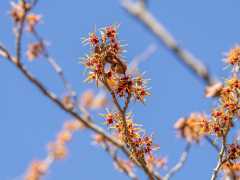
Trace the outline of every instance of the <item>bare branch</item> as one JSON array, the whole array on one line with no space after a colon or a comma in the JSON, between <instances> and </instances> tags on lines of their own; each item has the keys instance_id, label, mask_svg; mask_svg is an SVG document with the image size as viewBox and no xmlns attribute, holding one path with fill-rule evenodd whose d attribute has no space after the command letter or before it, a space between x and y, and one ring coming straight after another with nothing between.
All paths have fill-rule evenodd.
<instances>
[{"instance_id":1,"label":"bare branch","mask_svg":"<svg viewBox=\"0 0 240 180\"><path fill-rule=\"evenodd\" d=\"M224 150L225 152L226 146L226 137L227 133L225 134L224 135L222 131L221 130L222 138L222 145L221 150L219 154L219 160L217 166L213 171L213 174L211 180L215 180L217 178L217 174L221 167L225 162L227 162L230 157L227 158L223 160Z\"/></svg>"},{"instance_id":2,"label":"bare branch","mask_svg":"<svg viewBox=\"0 0 240 180\"><path fill-rule=\"evenodd\" d=\"M127 11L136 17L154 33L163 43L179 57L190 69L200 77L204 79L209 85L212 85L216 83L216 81L209 73L206 66L186 49L185 49L178 44L178 43L173 37L159 21L148 11L144 8L142 8L141 3L134 3L129 0L122 0L121 3L122 7L126 9Z\"/></svg>"},{"instance_id":3,"label":"bare branch","mask_svg":"<svg viewBox=\"0 0 240 180\"><path fill-rule=\"evenodd\" d=\"M156 45L154 44L150 44L146 50L138 56L133 59L128 66L127 73L129 73L134 69L142 62L147 60L156 50Z\"/></svg>"},{"instance_id":4,"label":"bare branch","mask_svg":"<svg viewBox=\"0 0 240 180\"><path fill-rule=\"evenodd\" d=\"M190 146L191 148L191 143L188 143L187 147L186 147L185 151L182 155L180 160L178 164L176 164L176 166L172 168L169 172L164 178L164 180L169 180L173 175L175 173L180 170L183 166L185 162L189 152Z\"/></svg>"},{"instance_id":5,"label":"bare branch","mask_svg":"<svg viewBox=\"0 0 240 180\"><path fill-rule=\"evenodd\" d=\"M1 50L0 52L0 56L5 57L3 58L8 58L6 53L5 52Z\"/></svg>"},{"instance_id":6,"label":"bare branch","mask_svg":"<svg viewBox=\"0 0 240 180\"><path fill-rule=\"evenodd\" d=\"M0 51L0 56L1 56L7 59L11 59L10 55L3 45L0 43L0 49L2 49L2 51ZM15 61L15 63L16 63L16 62Z\"/></svg>"},{"instance_id":7,"label":"bare branch","mask_svg":"<svg viewBox=\"0 0 240 180\"><path fill-rule=\"evenodd\" d=\"M139 0L140 8L143 9L146 7L146 0Z\"/></svg>"}]
</instances>

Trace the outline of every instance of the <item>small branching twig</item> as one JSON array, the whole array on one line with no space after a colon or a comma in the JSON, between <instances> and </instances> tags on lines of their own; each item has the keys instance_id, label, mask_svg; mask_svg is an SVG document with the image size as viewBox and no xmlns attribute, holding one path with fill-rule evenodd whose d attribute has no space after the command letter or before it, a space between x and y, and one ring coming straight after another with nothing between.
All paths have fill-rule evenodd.
<instances>
[{"instance_id":1,"label":"small branching twig","mask_svg":"<svg viewBox=\"0 0 240 180\"><path fill-rule=\"evenodd\" d=\"M208 136L206 135L204 136L207 141L214 147L215 147L215 148L219 153L220 151L220 149L216 143L214 143L214 141Z\"/></svg>"},{"instance_id":2,"label":"small branching twig","mask_svg":"<svg viewBox=\"0 0 240 180\"><path fill-rule=\"evenodd\" d=\"M33 34L35 37L39 42L39 44L41 44L43 48L43 54L44 56L53 67L59 75L64 85L68 91L68 92L74 101L74 105L90 120L91 120L89 114L85 108L79 104L78 98L77 97L76 92L73 91L70 85L66 79L66 77L64 76L62 68L58 65L54 59L50 56L49 55L44 45L44 43L42 39L35 30L32 30Z\"/></svg>"},{"instance_id":3,"label":"small branching twig","mask_svg":"<svg viewBox=\"0 0 240 180\"><path fill-rule=\"evenodd\" d=\"M134 57L134 59L130 62L128 66L127 73L129 73L135 69L136 68L137 68L140 63L146 61L156 50L157 49L155 44L150 44L147 48L147 49L142 52L139 56Z\"/></svg>"},{"instance_id":4,"label":"small branching twig","mask_svg":"<svg viewBox=\"0 0 240 180\"><path fill-rule=\"evenodd\" d=\"M185 162L189 152L191 146L191 142L190 144L189 142L183 154L182 155L180 160L178 164L176 164L176 166L172 168L169 172L164 178L164 180L169 180L173 175L175 173L180 170L183 166Z\"/></svg>"},{"instance_id":5,"label":"small branching twig","mask_svg":"<svg viewBox=\"0 0 240 180\"><path fill-rule=\"evenodd\" d=\"M116 155L117 151L117 150L114 152L113 153L107 144L107 142L103 139L102 147L103 145L103 147L114 160L121 169L128 175L131 179L138 180L138 179L135 174L131 171L127 169L126 168L126 167L121 164L118 159Z\"/></svg>"},{"instance_id":6,"label":"small branching twig","mask_svg":"<svg viewBox=\"0 0 240 180\"><path fill-rule=\"evenodd\" d=\"M27 10L25 6L25 2L26 1L22 0L21 1L23 5L23 16L20 20L19 27L16 31L15 34L16 32L15 36L16 34L16 52L17 56L16 59L19 64L20 64L21 49L19 48L21 48L20 44L21 44L22 31L24 24L25 17L28 10L28 8Z\"/></svg>"},{"instance_id":7,"label":"small branching twig","mask_svg":"<svg viewBox=\"0 0 240 180\"><path fill-rule=\"evenodd\" d=\"M39 0L34 0L34 2L33 2L31 7L33 7L31 8L35 7L38 1Z\"/></svg>"}]
</instances>

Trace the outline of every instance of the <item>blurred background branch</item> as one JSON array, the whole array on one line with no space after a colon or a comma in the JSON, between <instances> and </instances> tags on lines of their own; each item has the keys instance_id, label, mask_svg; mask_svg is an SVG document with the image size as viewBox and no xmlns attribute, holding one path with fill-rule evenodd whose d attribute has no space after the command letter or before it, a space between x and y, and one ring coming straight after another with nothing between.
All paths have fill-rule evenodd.
<instances>
[{"instance_id":1,"label":"blurred background branch","mask_svg":"<svg viewBox=\"0 0 240 180\"><path fill-rule=\"evenodd\" d=\"M212 85L216 83L217 82L214 76L211 75L208 69L204 63L199 60L192 54L186 49L179 45L179 44L174 38L160 22L145 8L144 1L139 1L135 2L135 3L130 0L121 0L121 4L123 8L135 17L139 19L145 26L149 28L149 30L155 34L162 43L178 56L181 61L185 64L197 75L204 80L207 84Z\"/></svg>"}]
</instances>

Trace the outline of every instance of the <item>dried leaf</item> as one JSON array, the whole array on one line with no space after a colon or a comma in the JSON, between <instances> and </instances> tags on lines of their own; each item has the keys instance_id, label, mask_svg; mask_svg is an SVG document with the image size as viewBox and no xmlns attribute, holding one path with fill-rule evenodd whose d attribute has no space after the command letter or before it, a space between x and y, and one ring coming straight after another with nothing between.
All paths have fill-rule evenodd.
<instances>
[{"instance_id":1,"label":"dried leaf","mask_svg":"<svg viewBox=\"0 0 240 180\"><path fill-rule=\"evenodd\" d=\"M92 90L88 90L82 94L81 97L81 102L85 108L89 109L93 100L94 100L94 96L95 96L93 91Z\"/></svg>"},{"instance_id":2,"label":"dried leaf","mask_svg":"<svg viewBox=\"0 0 240 180\"><path fill-rule=\"evenodd\" d=\"M187 119L183 117L179 119L178 120L174 125L174 129L179 130L183 129L186 125L186 121Z\"/></svg>"},{"instance_id":3,"label":"dried leaf","mask_svg":"<svg viewBox=\"0 0 240 180\"><path fill-rule=\"evenodd\" d=\"M118 59L113 59L113 62L117 62L115 63L111 63L111 67L112 71L116 73L125 75L127 69L127 65L126 61Z\"/></svg>"},{"instance_id":4,"label":"dried leaf","mask_svg":"<svg viewBox=\"0 0 240 180\"><path fill-rule=\"evenodd\" d=\"M211 86L207 86L205 89L205 97L207 98L214 97L218 97L220 96L223 85L222 83L217 83Z\"/></svg>"}]
</instances>

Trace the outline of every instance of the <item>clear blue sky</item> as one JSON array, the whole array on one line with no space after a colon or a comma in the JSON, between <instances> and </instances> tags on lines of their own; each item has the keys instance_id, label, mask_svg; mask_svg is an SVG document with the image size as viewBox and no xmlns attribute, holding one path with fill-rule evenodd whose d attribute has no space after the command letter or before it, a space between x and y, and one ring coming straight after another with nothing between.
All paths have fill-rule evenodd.
<instances>
[{"instance_id":1,"label":"clear blue sky","mask_svg":"<svg viewBox=\"0 0 240 180\"><path fill-rule=\"evenodd\" d=\"M147 85L153 89L149 91L155 98L147 98L146 107L139 103L132 107L135 122L142 125L148 133L154 132L156 136L155 142L161 145L157 154L169 157L168 170L176 164L185 148L186 142L181 139L177 139L173 126L177 119L184 116L188 116L190 112L205 112L210 113L209 106L215 107L212 100L203 98L206 84L177 59L175 55L170 51L147 29L121 7L119 1L102 0L74 1L39 1L33 13L43 14L42 23L36 27L41 36L51 43L48 49L49 53L63 69L66 76L73 88L79 95L89 88L96 88L93 84L81 83L85 79L82 75L84 69L83 65L78 64L79 58L89 51L87 47L83 47L81 37L87 37L89 32L93 32L95 24L99 28L109 26L116 22L121 23L119 30L119 38L124 39L127 44L125 58L128 63L137 55L141 54L150 44L155 43L158 49L148 60L140 64L139 68L140 72L147 71L144 77L153 79ZM47 154L44 146L50 141L54 141L57 133L61 128L63 122L72 118L47 98L32 84L8 61L0 57L0 107L1 111L0 116L1 123L0 128L0 180L13 180L23 174L26 170L30 161L35 158L43 159ZM239 30L240 26L238 22L240 2L236 0L230 1L219 0L205 1L193 1L189 0L175 1L149 1L147 7L163 24L182 46L186 48L207 65L212 74L221 80L221 77L228 77L230 69L222 71L226 65L220 60L225 57L221 54L227 51L236 43L240 43ZM51 166L49 175L45 179L53 180L66 179L73 180L86 179L90 180L101 179L129 179L126 175L114 170L113 161L101 147L97 148L91 145L93 131L88 130L76 134L72 142L68 145L70 153L65 160L56 162ZM218 153L206 141L201 145L193 145L186 163L182 170L173 176L173 179L195 180L210 179L212 173L212 169L216 167ZM55 71L45 59L39 59L29 62L25 53L27 49L27 44L35 41L32 37L24 32L22 47L23 47L23 62L30 72L50 90L60 96L67 92ZM0 40L10 51L14 53L14 37L12 31L12 22L6 11L11 9L10 5L8 0L0 0ZM92 116L95 122L99 125L105 120L94 112ZM147 178L139 169L137 174L142 180ZM168 171L160 171L164 175ZM105 113L105 108L99 111Z\"/></svg>"}]
</instances>

